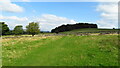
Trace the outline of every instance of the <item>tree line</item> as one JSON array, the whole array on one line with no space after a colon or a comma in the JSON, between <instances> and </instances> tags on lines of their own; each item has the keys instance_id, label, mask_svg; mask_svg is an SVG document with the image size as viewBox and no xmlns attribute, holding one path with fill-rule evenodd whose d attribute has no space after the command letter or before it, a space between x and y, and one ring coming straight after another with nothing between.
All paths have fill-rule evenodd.
<instances>
[{"instance_id":1,"label":"tree line","mask_svg":"<svg viewBox=\"0 0 120 68\"><path fill-rule=\"evenodd\" d=\"M27 25L25 30L24 30L22 25L19 25L15 26L13 30L10 30L8 26L5 22L0 22L0 35L18 35L27 34L31 34L33 36L36 34L40 33L39 23L37 22L32 22ZM52 33L56 33L68 31L76 29L87 28L98 28L97 25L97 24L82 23L77 23L75 24L71 24L63 25L56 27L56 28L51 30Z\"/></svg>"},{"instance_id":2,"label":"tree line","mask_svg":"<svg viewBox=\"0 0 120 68\"><path fill-rule=\"evenodd\" d=\"M38 22L33 22L29 23L26 27L26 30L24 30L22 25L19 25L15 26L13 30L10 30L8 26L5 22L0 22L0 35L18 35L27 34L31 34L33 36L36 34L40 33L39 24Z\"/></svg>"},{"instance_id":3,"label":"tree line","mask_svg":"<svg viewBox=\"0 0 120 68\"><path fill-rule=\"evenodd\" d=\"M56 33L68 31L76 29L87 28L98 28L97 24L93 24L85 23L77 23L75 24L71 24L63 25L59 26L54 29L51 30L52 33Z\"/></svg>"}]
</instances>

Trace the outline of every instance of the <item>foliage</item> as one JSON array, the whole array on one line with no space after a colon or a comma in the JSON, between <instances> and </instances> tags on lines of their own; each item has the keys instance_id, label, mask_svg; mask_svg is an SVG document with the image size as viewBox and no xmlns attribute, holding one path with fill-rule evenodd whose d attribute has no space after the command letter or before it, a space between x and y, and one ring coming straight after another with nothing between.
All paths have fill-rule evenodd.
<instances>
[{"instance_id":1,"label":"foliage","mask_svg":"<svg viewBox=\"0 0 120 68\"><path fill-rule=\"evenodd\" d=\"M85 23L79 23L75 24L72 24L62 25L58 27L57 26L54 30L53 28L51 32L55 32L55 33L68 31L76 29L87 28L97 28L97 24L93 24Z\"/></svg>"},{"instance_id":2,"label":"foliage","mask_svg":"<svg viewBox=\"0 0 120 68\"><path fill-rule=\"evenodd\" d=\"M23 34L23 26L22 25L18 25L17 27L16 25L13 31L14 34L17 35Z\"/></svg>"},{"instance_id":3,"label":"foliage","mask_svg":"<svg viewBox=\"0 0 120 68\"><path fill-rule=\"evenodd\" d=\"M31 24L30 22L28 26L26 26L26 31L33 36L36 34L40 33L39 24L36 22L31 22Z\"/></svg>"},{"instance_id":4,"label":"foliage","mask_svg":"<svg viewBox=\"0 0 120 68\"><path fill-rule=\"evenodd\" d=\"M4 23L6 22L0 22L0 32L2 35L6 35L9 31L9 28L7 24Z\"/></svg>"}]
</instances>

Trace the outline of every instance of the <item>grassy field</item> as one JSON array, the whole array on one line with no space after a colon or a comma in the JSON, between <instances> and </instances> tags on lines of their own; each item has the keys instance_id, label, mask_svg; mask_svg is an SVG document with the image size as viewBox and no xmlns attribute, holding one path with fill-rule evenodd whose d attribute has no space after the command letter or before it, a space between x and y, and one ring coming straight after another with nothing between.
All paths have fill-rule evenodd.
<instances>
[{"instance_id":1,"label":"grassy field","mask_svg":"<svg viewBox=\"0 0 120 68\"><path fill-rule=\"evenodd\" d=\"M31 37L13 38L3 39L2 42L2 46L3 53L2 51L3 57L3 66L118 66L118 35L108 35L90 36L82 36L70 35L68 36L57 36L39 37Z\"/></svg>"},{"instance_id":2,"label":"grassy field","mask_svg":"<svg viewBox=\"0 0 120 68\"><path fill-rule=\"evenodd\" d=\"M0 68L2 65L2 45L1 42L2 44L2 39L0 37Z\"/></svg>"},{"instance_id":3,"label":"grassy field","mask_svg":"<svg viewBox=\"0 0 120 68\"><path fill-rule=\"evenodd\" d=\"M69 31L63 32L60 33L69 34L82 32L94 32L92 33L97 32L101 32L110 31L108 32L115 31L119 31L119 29L102 29L90 28L86 28L82 29L77 29Z\"/></svg>"},{"instance_id":4,"label":"grassy field","mask_svg":"<svg viewBox=\"0 0 120 68\"><path fill-rule=\"evenodd\" d=\"M13 37L31 37L33 35L24 34L22 35L3 35L2 38ZM39 33L39 34L34 35L36 36L40 36L47 35L51 35L52 34L52 35L56 33Z\"/></svg>"}]
</instances>

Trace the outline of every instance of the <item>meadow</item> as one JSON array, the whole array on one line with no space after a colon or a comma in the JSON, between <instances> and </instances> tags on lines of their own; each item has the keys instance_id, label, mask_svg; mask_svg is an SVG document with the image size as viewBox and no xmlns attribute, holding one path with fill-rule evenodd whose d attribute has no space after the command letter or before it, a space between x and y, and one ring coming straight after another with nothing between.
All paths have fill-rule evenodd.
<instances>
[{"instance_id":1,"label":"meadow","mask_svg":"<svg viewBox=\"0 0 120 68\"><path fill-rule=\"evenodd\" d=\"M82 36L73 35L61 36L50 36L36 37L38 36L32 37L28 37L14 38L10 38L2 39L2 55L3 57L2 62L3 66L118 66L118 35L114 35L115 34L111 35L100 35Z\"/></svg>"},{"instance_id":2,"label":"meadow","mask_svg":"<svg viewBox=\"0 0 120 68\"><path fill-rule=\"evenodd\" d=\"M117 32L120 30L118 29L102 29L90 28L86 28L82 29L77 29L69 31L64 32L60 32L64 34L69 34L82 33L88 33L92 34L93 32L93 34L97 33L98 34L104 32L102 33L107 33L112 32L110 33L114 32L112 33Z\"/></svg>"}]
</instances>

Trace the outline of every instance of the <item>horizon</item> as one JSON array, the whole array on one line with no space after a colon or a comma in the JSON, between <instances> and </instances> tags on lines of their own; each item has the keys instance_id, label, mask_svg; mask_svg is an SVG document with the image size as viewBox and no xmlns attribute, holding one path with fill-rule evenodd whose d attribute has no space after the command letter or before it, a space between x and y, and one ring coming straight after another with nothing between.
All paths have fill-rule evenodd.
<instances>
[{"instance_id":1,"label":"horizon","mask_svg":"<svg viewBox=\"0 0 120 68\"><path fill-rule=\"evenodd\" d=\"M112 28L79 28L82 29L114 29ZM40 30L40 32L51 32L51 30L49 31L44 30ZM57 25L54 29L53 27L54 30L56 27L60 27L61 26L66 24L62 24L63 25L58 26ZM74 25L72 24L67 24L65 25ZM87 23L90 24L95 24L93 23ZM120 29L120 28L113 28L116 29ZM16 25L19 26L23 26L21 25ZM25 30L26 30L26 28L22 29ZM9 30L13 30L15 29L11 29ZM86 23L88 22L83 22ZM77 24L79 23L74 23ZM96 25L98 26L97 23ZM73 29L76 30L78 29ZM82 23L81 21L80 23Z\"/></svg>"}]
</instances>

